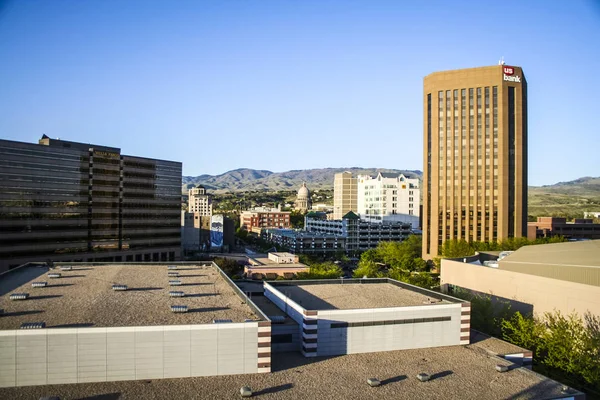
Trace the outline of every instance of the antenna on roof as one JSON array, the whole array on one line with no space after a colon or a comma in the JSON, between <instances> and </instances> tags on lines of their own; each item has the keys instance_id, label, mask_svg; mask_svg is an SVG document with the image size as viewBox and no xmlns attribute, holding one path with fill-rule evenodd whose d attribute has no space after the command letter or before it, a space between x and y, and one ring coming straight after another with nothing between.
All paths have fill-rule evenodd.
<instances>
[{"instance_id":1,"label":"antenna on roof","mask_svg":"<svg viewBox=\"0 0 600 400\"><path fill-rule=\"evenodd\" d=\"M497 65L504 65L505 63L503 55L499 61L499 64Z\"/></svg>"}]
</instances>

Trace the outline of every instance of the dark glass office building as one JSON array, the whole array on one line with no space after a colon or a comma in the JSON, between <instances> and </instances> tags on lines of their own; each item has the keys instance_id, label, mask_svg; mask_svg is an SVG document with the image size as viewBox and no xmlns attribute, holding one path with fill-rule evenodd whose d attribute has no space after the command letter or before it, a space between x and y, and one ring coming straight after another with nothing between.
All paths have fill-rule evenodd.
<instances>
[{"instance_id":1,"label":"dark glass office building","mask_svg":"<svg viewBox=\"0 0 600 400\"><path fill-rule=\"evenodd\" d=\"M179 260L181 251L180 226L182 163L124 155L116 148L51 139L44 135L37 144L0 140L0 272L30 261L164 261Z\"/></svg>"}]
</instances>

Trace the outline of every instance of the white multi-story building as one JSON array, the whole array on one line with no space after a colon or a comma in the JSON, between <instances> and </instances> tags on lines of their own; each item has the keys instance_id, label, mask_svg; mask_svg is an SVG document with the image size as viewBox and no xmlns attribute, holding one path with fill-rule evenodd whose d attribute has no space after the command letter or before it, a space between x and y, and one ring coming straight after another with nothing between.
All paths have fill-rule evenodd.
<instances>
[{"instance_id":1,"label":"white multi-story building","mask_svg":"<svg viewBox=\"0 0 600 400\"><path fill-rule=\"evenodd\" d=\"M198 186L189 190L189 195L188 212L197 214L201 216L212 216L212 201L211 197L203 186L199 185Z\"/></svg>"},{"instance_id":2,"label":"white multi-story building","mask_svg":"<svg viewBox=\"0 0 600 400\"><path fill-rule=\"evenodd\" d=\"M416 229L419 225L419 213L420 197L419 180L405 177L403 174L398 174L379 172L376 176L364 175L358 175L357 180L357 210L361 220L365 220L371 222L392 222L392 221L409 223Z\"/></svg>"}]
</instances>

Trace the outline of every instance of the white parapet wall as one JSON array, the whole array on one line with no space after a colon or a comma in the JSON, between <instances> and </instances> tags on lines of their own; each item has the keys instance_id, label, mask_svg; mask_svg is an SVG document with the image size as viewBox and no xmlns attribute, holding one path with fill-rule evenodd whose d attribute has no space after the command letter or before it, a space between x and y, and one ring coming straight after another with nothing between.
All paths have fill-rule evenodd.
<instances>
[{"instance_id":1,"label":"white parapet wall","mask_svg":"<svg viewBox=\"0 0 600 400\"><path fill-rule=\"evenodd\" d=\"M0 330L0 387L74 383L173 378L270 372L270 323L255 322L167 326L90 328L56 328L29 330Z\"/></svg>"}]
</instances>

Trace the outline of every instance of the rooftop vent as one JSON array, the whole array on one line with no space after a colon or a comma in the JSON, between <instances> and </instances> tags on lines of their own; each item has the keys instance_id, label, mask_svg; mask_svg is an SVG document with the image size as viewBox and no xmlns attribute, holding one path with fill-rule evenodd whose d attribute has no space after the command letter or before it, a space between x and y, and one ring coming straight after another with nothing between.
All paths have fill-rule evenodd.
<instances>
[{"instance_id":1,"label":"rooftop vent","mask_svg":"<svg viewBox=\"0 0 600 400\"><path fill-rule=\"evenodd\" d=\"M41 329L46 327L46 326L45 322L29 322L21 324L20 329Z\"/></svg>"},{"instance_id":2,"label":"rooftop vent","mask_svg":"<svg viewBox=\"0 0 600 400\"><path fill-rule=\"evenodd\" d=\"M170 291L169 294L170 297L184 297L185 295L186 294L182 291Z\"/></svg>"},{"instance_id":3,"label":"rooftop vent","mask_svg":"<svg viewBox=\"0 0 600 400\"><path fill-rule=\"evenodd\" d=\"M241 397L248 398L248 397L252 397L253 394L251 388L246 386L242 387L241 386L240 393Z\"/></svg>"},{"instance_id":4,"label":"rooftop vent","mask_svg":"<svg viewBox=\"0 0 600 400\"><path fill-rule=\"evenodd\" d=\"M430 375L425 373L420 373L417 375L417 379L422 382L425 382L430 380Z\"/></svg>"},{"instance_id":5,"label":"rooftop vent","mask_svg":"<svg viewBox=\"0 0 600 400\"><path fill-rule=\"evenodd\" d=\"M184 313L188 312L188 307L185 305L172 305L171 307L171 311L175 313Z\"/></svg>"},{"instance_id":6,"label":"rooftop vent","mask_svg":"<svg viewBox=\"0 0 600 400\"><path fill-rule=\"evenodd\" d=\"M62 266L59 268L63 271L71 271L73 269L72 266Z\"/></svg>"},{"instance_id":7,"label":"rooftop vent","mask_svg":"<svg viewBox=\"0 0 600 400\"><path fill-rule=\"evenodd\" d=\"M48 273L48 278L60 278L61 276L61 274L59 273Z\"/></svg>"},{"instance_id":8,"label":"rooftop vent","mask_svg":"<svg viewBox=\"0 0 600 400\"><path fill-rule=\"evenodd\" d=\"M29 296L29 294L27 293L14 293L9 296L10 300L26 300Z\"/></svg>"},{"instance_id":9,"label":"rooftop vent","mask_svg":"<svg viewBox=\"0 0 600 400\"><path fill-rule=\"evenodd\" d=\"M508 370L508 366L499 364L498 363L495 367L496 371L501 373L509 371Z\"/></svg>"},{"instance_id":10,"label":"rooftop vent","mask_svg":"<svg viewBox=\"0 0 600 400\"><path fill-rule=\"evenodd\" d=\"M278 315L274 316L268 316L272 323L273 324L283 324L285 321L285 317L283 316Z\"/></svg>"},{"instance_id":11,"label":"rooftop vent","mask_svg":"<svg viewBox=\"0 0 600 400\"><path fill-rule=\"evenodd\" d=\"M168 268L170 270L175 270L179 268L175 265L169 265Z\"/></svg>"},{"instance_id":12,"label":"rooftop vent","mask_svg":"<svg viewBox=\"0 0 600 400\"><path fill-rule=\"evenodd\" d=\"M381 385L381 383L378 379L374 378L368 378L367 381L368 385L372 387L376 387Z\"/></svg>"},{"instance_id":13,"label":"rooftop vent","mask_svg":"<svg viewBox=\"0 0 600 400\"><path fill-rule=\"evenodd\" d=\"M214 319L213 322L214 324L221 323L230 323L234 322L230 319Z\"/></svg>"},{"instance_id":14,"label":"rooftop vent","mask_svg":"<svg viewBox=\"0 0 600 400\"><path fill-rule=\"evenodd\" d=\"M179 286L181 285L181 281L179 280L169 280L169 286Z\"/></svg>"},{"instance_id":15,"label":"rooftop vent","mask_svg":"<svg viewBox=\"0 0 600 400\"><path fill-rule=\"evenodd\" d=\"M168 272L168 276L171 277L179 277L179 273L177 272Z\"/></svg>"},{"instance_id":16,"label":"rooftop vent","mask_svg":"<svg viewBox=\"0 0 600 400\"><path fill-rule=\"evenodd\" d=\"M117 291L125 291L129 288L128 287L127 285L119 284L115 284L113 285L112 286L112 290Z\"/></svg>"},{"instance_id":17,"label":"rooftop vent","mask_svg":"<svg viewBox=\"0 0 600 400\"><path fill-rule=\"evenodd\" d=\"M41 282L32 282L31 286L34 288L40 288L47 287L47 282L43 281L39 281Z\"/></svg>"}]
</instances>

